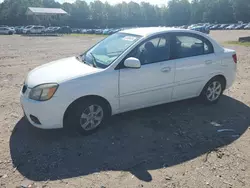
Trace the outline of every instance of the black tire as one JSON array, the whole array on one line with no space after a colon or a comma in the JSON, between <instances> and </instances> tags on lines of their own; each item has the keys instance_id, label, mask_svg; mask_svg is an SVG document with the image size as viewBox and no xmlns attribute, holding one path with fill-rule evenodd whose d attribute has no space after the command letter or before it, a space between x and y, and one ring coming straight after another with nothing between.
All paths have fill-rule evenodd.
<instances>
[{"instance_id":1,"label":"black tire","mask_svg":"<svg viewBox=\"0 0 250 188\"><path fill-rule=\"evenodd\" d=\"M9 30L8 35L12 35L14 34L10 31Z\"/></svg>"},{"instance_id":2,"label":"black tire","mask_svg":"<svg viewBox=\"0 0 250 188\"><path fill-rule=\"evenodd\" d=\"M226 85L224 78L218 76L213 78L206 84L201 93L200 98L205 104L216 104L219 100L225 89L225 83ZM219 85L215 85L215 88L218 88L219 86L220 85L221 90L217 89L218 90L214 89L215 92L216 90L216 93L210 97L209 97L212 92L211 90L211 86L213 89L214 83L219 84ZM217 96L215 97L213 99L213 96Z\"/></svg>"},{"instance_id":3,"label":"black tire","mask_svg":"<svg viewBox=\"0 0 250 188\"><path fill-rule=\"evenodd\" d=\"M92 99L87 98L87 99L80 100L75 103L69 110L68 115L65 120L65 128L73 130L78 132L84 135L88 135L92 134L105 124L106 120L110 117L110 111L107 104L102 100L98 98L90 98ZM102 108L103 112L103 117L99 125L94 128L90 130L88 130L84 129L81 125L81 117L84 112L90 107L88 106L93 106L93 104L96 108L96 106L100 106Z\"/></svg>"}]
</instances>

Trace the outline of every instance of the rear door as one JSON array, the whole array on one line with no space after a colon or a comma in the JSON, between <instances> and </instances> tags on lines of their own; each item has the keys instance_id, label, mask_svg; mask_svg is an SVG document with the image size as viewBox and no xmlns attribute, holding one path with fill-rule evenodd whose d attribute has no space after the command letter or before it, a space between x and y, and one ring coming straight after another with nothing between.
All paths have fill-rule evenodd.
<instances>
[{"instance_id":1,"label":"rear door","mask_svg":"<svg viewBox=\"0 0 250 188\"><path fill-rule=\"evenodd\" d=\"M194 97L198 95L203 87L208 80L209 75L214 72L214 70L219 63L216 58L213 47L210 41L203 37L197 34L181 32L173 34L172 42L173 52L173 59L175 59L176 63L175 86L173 92L173 100L179 100Z\"/></svg>"},{"instance_id":2,"label":"rear door","mask_svg":"<svg viewBox=\"0 0 250 188\"><path fill-rule=\"evenodd\" d=\"M34 32L36 33L40 33L41 31L41 30L39 26L35 26L37 27L34 27Z\"/></svg>"}]
</instances>

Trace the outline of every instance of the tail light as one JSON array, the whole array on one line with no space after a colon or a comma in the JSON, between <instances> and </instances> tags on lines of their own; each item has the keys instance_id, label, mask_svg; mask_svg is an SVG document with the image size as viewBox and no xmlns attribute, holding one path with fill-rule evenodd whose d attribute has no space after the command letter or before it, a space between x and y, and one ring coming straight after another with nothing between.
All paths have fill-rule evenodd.
<instances>
[{"instance_id":1,"label":"tail light","mask_svg":"<svg viewBox=\"0 0 250 188\"><path fill-rule=\"evenodd\" d=\"M236 63L237 65L237 55L235 54L233 55L232 56L235 64Z\"/></svg>"}]
</instances>

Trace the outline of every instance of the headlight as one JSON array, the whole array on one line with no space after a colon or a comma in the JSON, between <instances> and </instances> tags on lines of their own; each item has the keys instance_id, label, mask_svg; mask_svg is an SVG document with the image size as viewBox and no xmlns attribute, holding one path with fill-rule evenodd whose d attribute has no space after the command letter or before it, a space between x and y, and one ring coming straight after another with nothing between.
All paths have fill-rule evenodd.
<instances>
[{"instance_id":1,"label":"headlight","mask_svg":"<svg viewBox=\"0 0 250 188\"><path fill-rule=\"evenodd\" d=\"M29 98L34 100L41 101L45 101L51 99L56 91L58 87L58 84L54 84L54 83L52 84L45 84L39 85L31 89L30 93L29 94Z\"/></svg>"}]
</instances>

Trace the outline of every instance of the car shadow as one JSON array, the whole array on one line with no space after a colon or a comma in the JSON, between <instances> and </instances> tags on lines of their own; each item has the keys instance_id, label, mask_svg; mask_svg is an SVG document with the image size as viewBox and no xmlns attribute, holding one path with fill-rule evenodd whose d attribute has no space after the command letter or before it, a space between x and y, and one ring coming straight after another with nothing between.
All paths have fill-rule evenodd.
<instances>
[{"instance_id":1,"label":"car shadow","mask_svg":"<svg viewBox=\"0 0 250 188\"><path fill-rule=\"evenodd\" d=\"M130 172L143 181L151 181L152 178L148 170L159 169L180 164L223 146L230 144L242 135L248 127L249 121L250 108L241 102L227 96L223 96L217 105L204 105L199 103L195 100L189 100L162 105L122 114L112 117L109 123L97 132L89 136L82 136L78 134L64 130L42 130L32 127L23 117L16 125L10 139L10 150L13 164L22 175L34 181L55 180L86 175L97 172L106 171L126 171Z\"/></svg>"}]
</instances>

